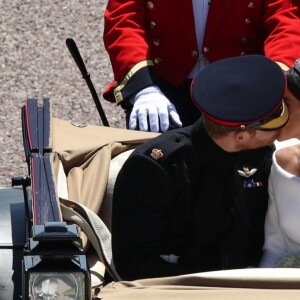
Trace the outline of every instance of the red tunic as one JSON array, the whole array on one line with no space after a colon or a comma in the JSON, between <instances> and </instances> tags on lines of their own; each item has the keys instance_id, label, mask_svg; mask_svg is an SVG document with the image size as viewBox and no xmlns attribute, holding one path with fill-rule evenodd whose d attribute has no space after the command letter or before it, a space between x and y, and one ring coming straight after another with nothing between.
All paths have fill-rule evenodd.
<instances>
[{"instance_id":1,"label":"red tunic","mask_svg":"<svg viewBox=\"0 0 300 300\"><path fill-rule=\"evenodd\" d=\"M199 57L195 29L192 1L188 0L149 1L133 0L110 0L105 11L104 43L110 57L115 79L104 92L104 98L110 101L114 101L113 92L114 87L118 86L130 69L139 62L147 60L153 60L157 76L178 87L187 77ZM284 0L211 0L203 43L202 51L209 62L229 57L251 54L263 54L272 59L291 67L296 58L300 57L300 1Z\"/></svg>"}]
</instances>

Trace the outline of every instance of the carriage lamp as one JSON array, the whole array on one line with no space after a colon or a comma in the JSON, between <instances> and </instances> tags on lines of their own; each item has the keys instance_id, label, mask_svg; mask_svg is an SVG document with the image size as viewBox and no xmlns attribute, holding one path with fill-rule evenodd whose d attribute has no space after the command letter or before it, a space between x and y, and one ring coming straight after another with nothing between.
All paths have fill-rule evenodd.
<instances>
[{"instance_id":1,"label":"carriage lamp","mask_svg":"<svg viewBox=\"0 0 300 300\"><path fill-rule=\"evenodd\" d=\"M68 225L64 222L46 222L45 225L34 225L32 228L32 236L29 240L28 247L25 251L23 262L23 299L38 300L83 300L90 299L91 295L91 288L90 277L86 259L81 246L81 241L77 225Z\"/></svg>"}]
</instances>

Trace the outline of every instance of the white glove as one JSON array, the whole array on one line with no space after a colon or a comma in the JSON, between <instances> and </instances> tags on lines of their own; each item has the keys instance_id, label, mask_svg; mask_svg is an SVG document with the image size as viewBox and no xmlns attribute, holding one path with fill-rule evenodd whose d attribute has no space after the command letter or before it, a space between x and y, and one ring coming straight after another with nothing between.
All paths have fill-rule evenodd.
<instances>
[{"instance_id":1,"label":"white glove","mask_svg":"<svg viewBox=\"0 0 300 300\"><path fill-rule=\"evenodd\" d=\"M148 131L148 116L149 118L150 130L153 132L159 132L159 123L162 132L166 132L169 128L169 116L172 123L177 127L181 127L182 125L180 118L177 112L175 107L164 94L163 94L158 86L150 86L138 92L132 102L133 106L129 121L129 129L136 129L138 122L140 131Z\"/></svg>"}]
</instances>

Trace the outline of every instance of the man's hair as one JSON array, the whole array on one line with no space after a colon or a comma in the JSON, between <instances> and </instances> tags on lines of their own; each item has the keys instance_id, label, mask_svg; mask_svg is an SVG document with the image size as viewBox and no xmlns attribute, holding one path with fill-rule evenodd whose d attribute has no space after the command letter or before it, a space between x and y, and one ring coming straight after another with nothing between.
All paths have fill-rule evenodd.
<instances>
[{"instance_id":1,"label":"man's hair","mask_svg":"<svg viewBox=\"0 0 300 300\"><path fill-rule=\"evenodd\" d=\"M220 138L226 137L230 132L241 130L240 128L234 127L224 126L216 123L212 121L203 115L202 117L204 126L207 132L211 138L219 139Z\"/></svg>"},{"instance_id":2,"label":"man's hair","mask_svg":"<svg viewBox=\"0 0 300 300\"><path fill-rule=\"evenodd\" d=\"M293 95L300 101L300 74L297 73L294 68L292 68L287 71L286 70L287 86L288 88Z\"/></svg>"}]
</instances>

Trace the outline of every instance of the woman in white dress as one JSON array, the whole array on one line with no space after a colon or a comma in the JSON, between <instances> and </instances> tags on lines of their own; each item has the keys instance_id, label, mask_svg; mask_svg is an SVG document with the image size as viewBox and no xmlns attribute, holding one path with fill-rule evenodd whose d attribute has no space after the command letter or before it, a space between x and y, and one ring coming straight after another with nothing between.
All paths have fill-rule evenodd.
<instances>
[{"instance_id":1,"label":"woman in white dress","mask_svg":"<svg viewBox=\"0 0 300 300\"><path fill-rule=\"evenodd\" d=\"M300 267L300 59L298 59L292 69L287 72L287 80L289 89L291 93L288 92L286 101L290 112L290 119L288 123L282 130L281 134L276 143L276 150L273 155L273 161L269 181L269 203L265 226L265 236L264 253L259 267Z\"/></svg>"}]
</instances>

